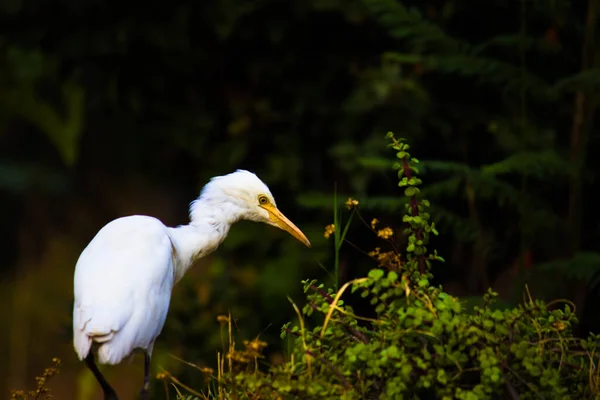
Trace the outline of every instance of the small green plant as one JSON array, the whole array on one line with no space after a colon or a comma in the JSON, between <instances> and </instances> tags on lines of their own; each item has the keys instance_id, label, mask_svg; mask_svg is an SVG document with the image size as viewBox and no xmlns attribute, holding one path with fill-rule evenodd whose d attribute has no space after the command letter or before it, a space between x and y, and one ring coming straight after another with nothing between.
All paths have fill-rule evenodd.
<instances>
[{"instance_id":1,"label":"small green plant","mask_svg":"<svg viewBox=\"0 0 600 400\"><path fill-rule=\"evenodd\" d=\"M219 356L219 371L216 381L216 390L205 391L201 398L238 399L445 399L479 400L484 399L562 399L597 398L600 394L598 336L592 335L584 339L574 337L571 328L578 320L568 300L545 303L526 294L523 303L514 308L502 310L492 307L497 294L490 290L483 298L483 305L469 312L458 299L431 284L431 263L444 260L428 248L430 234L438 234L428 212L429 202L420 196L417 160L410 155L407 143L388 132L389 145L396 153L399 184L408 200L402 221L407 225L402 233L404 252L399 252L392 227L377 229L378 220L374 219L368 226L389 245L390 250L375 249L369 253L376 263L366 276L343 284L339 289L329 289L315 280L302 281L307 302L301 309L292 303L299 322L284 324L281 336L292 340L292 348L287 361L263 371L256 365L266 344L245 346L245 350L237 351L231 340L231 324L229 330L229 353L224 357ZM365 301L373 307L370 316L357 315L349 301ZM362 220L356 208L359 204L350 198L346 206ZM327 226L325 236L332 235L339 227ZM336 239L336 252L341 249Z\"/></svg>"}]
</instances>

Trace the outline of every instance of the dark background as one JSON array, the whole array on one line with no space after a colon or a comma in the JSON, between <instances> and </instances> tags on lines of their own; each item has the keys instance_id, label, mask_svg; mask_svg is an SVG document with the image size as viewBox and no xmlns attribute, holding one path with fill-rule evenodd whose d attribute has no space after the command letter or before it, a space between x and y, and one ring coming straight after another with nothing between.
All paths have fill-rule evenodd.
<instances>
[{"instance_id":1,"label":"dark background","mask_svg":"<svg viewBox=\"0 0 600 400\"><path fill-rule=\"evenodd\" d=\"M332 222L334 186L342 203L351 195L361 202L361 213L368 223L374 216L393 227L400 226L403 203L384 136L389 129L410 141L412 154L422 161L421 178L441 235L431 243L447 261L433 269L438 282L469 305L490 286L501 294L504 305L517 304L527 282L533 295L547 299L563 297L573 301L581 318L580 334L599 331L597 282L600 267L597 181L599 137L594 125L600 81L596 22L599 1L533 0L266 0L148 1L141 3L92 0L86 1L0 0L0 196L0 299L4 309L0 316L0 392L29 385L55 355L63 359L64 369L53 385L57 398L85 399L99 387L75 357L71 343L72 273L79 253L103 225L116 217L132 214L154 215L170 226L187 223L187 207L210 177L242 168L253 170L269 185L282 211L304 231L314 245L309 250L281 231L253 223L236 224L220 250L197 265L175 289L170 314L152 360L156 372L164 368L199 389L202 375L169 355L214 368L221 341L216 316L231 310L239 338L261 337L269 342L271 361L282 360L286 344L279 339L280 326L295 317L286 295L301 302L301 279L318 278L332 284L323 268L332 270L332 245L323 236L324 227ZM367 229L356 223L347 238L355 245L342 248L340 281L365 274L373 264L364 253L381 244ZM141 386L141 358L132 363L108 369L107 376L125 399Z\"/></svg>"}]
</instances>

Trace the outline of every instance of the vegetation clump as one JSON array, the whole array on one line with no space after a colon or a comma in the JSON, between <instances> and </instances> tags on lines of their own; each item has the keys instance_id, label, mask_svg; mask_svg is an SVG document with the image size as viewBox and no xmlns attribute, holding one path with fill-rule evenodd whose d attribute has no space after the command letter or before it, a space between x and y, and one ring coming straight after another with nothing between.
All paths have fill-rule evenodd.
<instances>
[{"instance_id":1,"label":"vegetation clump","mask_svg":"<svg viewBox=\"0 0 600 400\"><path fill-rule=\"evenodd\" d=\"M298 317L298 323L288 323L282 327L281 337L291 339L291 352L284 363L261 370L257 363L266 344L257 340L245 343L245 349L237 351L230 338L228 355L219 358L218 377L198 395L202 398L263 399L480 399L595 398L600 395L600 376L596 366L599 360L597 352L598 336L594 335L581 339L573 336L572 326L578 322L572 306L568 301L545 302L533 299L527 291L523 303L514 308L502 309L494 305L497 294L489 290L480 306L469 309L459 300L430 283L432 262L444 260L428 248L430 234L438 235L428 212L429 202L420 197L417 159L411 157L407 143L388 132L389 145L396 153L399 184L408 200L404 217L404 252L399 252L392 228L377 229L378 220L371 221L370 228L391 245L389 252L378 248L369 253L376 263L366 277L353 280L334 290L314 280L303 281L307 303L301 310L292 302ZM330 225L324 235L335 235L336 252L343 241L348 225L342 229ZM358 315L349 302L368 302L372 310L369 316ZM351 199L346 204L352 215L357 211L358 202Z\"/></svg>"},{"instance_id":2,"label":"vegetation clump","mask_svg":"<svg viewBox=\"0 0 600 400\"><path fill-rule=\"evenodd\" d=\"M48 382L59 373L62 363L60 359L55 357L52 360L51 366L46 368L43 373L35 378L36 384L35 389L28 390L16 389L11 390L11 400L25 400L52 399L54 398L48 385Z\"/></svg>"}]
</instances>

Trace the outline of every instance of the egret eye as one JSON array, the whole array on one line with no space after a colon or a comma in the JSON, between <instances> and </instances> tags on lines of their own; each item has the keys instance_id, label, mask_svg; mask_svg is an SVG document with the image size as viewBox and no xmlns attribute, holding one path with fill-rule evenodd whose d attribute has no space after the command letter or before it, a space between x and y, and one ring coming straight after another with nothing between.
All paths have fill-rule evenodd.
<instances>
[{"instance_id":1,"label":"egret eye","mask_svg":"<svg viewBox=\"0 0 600 400\"><path fill-rule=\"evenodd\" d=\"M269 203L269 201L267 197L263 195L260 195L258 199L259 200L259 204L264 205L268 203Z\"/></svg>"}]
</instances>

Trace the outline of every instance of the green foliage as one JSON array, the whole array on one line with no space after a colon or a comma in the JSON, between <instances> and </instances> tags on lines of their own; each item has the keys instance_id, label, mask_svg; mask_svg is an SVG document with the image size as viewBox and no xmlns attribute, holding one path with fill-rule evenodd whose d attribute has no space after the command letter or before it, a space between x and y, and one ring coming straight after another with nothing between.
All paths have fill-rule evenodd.
<instances>
[{"instance_id":1,"label":"green foliage","mask_svg":"<svg viewBox=\"0 0 600 400\"><path fill-rule=\"evenodd\" d=\"M584 282L592 289L596 287L600 284L600 253L594 252L576 252L572 258L565 260L557 260L540 264L536 266L538 270L546 273L554 271L557 271L563 274L565 278L567 278Z\"/></svg>"},{"instance_id":2,"label":"green foliage","mask_svg":"<svg viewBox=\"0 0 600 400\"><path fill-rule=\"evenodd\" d=\"M570 158L561 141L567 141L568 129L561 110L571 110L573 92L592 92L599 79L598 69L549 71L544 65L571 51L564 46L567 29L556 29L553 22L574 16L569 2L522 2L509 6L495 2L482 3L480 11L505 13L510 8L510 14L516 16L511 25L519 28L518 32L490 29L487 36L475 40L456 29L454 18L468 11L452 0L436 6L393 0L364 0L371 15L393 40L382 53L380 67L367 70L351 98L357 102L362 98L363 109L376 115L379 126L399 125L417 148L423 148L422 172L434 176L436 183L429 185L422 193L438 204L431 209L432 219L445 226L444 233L453 235L457 241L472 244L474 259L483 260L468 273L480 281L469 289L483 290L490 284L491 264L510 265L520 252L533 248L541 250L543 260L563 256L565 202L560 203L554 193L566 192L568 181L582 178L581 166ZM376 152L359 153L372 139L354 143L354 164L346 166L346 171L362 168L362 175L372 177L386 167L385 157ZM428 145L432 131L444 138L437 147L444 148L442 157ZM396 212L400 201L377 202L377 211ZM544 33L532 27L532 18L548 26ZM395 118L380 110L389 108L394 110ZM497 223L503 216L510 226ZM364 209L371 209L371 201L363 204ZM378 94L370 97L363 95L370 92ZM440 107L441 98L448 100Z\"/></svg>"},{"instance_id":3,"label":"green foliage","mask_svg":"<svg viewBox=\"0 0 600 400\"><path fill-rule=\"evenodd\" d=\"M28 51L15 46L4 49L0 42L0 50L5 50L3 55L0 51L0 109L12 116L16 116L33 125L46 135L58 151L64 163L71 167L75 163L79 147L79 138L83 129L85 101L85 93L83 87L73 81L57 82L50 79L56 69L56 61L38 50ZM42 96L38 88L41 82L47 85L50 81L57 89L61 102L55 104Z\"/></svg>"},{"instance_id":4,"label":"green foliage","mask_svg":"<svg viewBox=\"0 0 600 400\"><path fill-rule=\"evenodd\" d=\"M390 36L396 39L406 39L410 42L412 49L417 50L432 47L442 48L448 51L456 50L465 45L460 42L446 35L438 25L424 18L417 8L407 8L403 3L393 0L366 0L365 3L375 18L377 18L381 25L388 29Z\"/></svg>"},{"instance_id":5,"label":"green foliage","mask_svg":"<svg viewBox=\"0 0 600 400\"><path fill-rule=\"evenodd\" d=\"M472 310L459 300L431 284L430 262L443 260L435 253L427 250L431 233L437 233L427 211L430 203L419 194L418 161L409 154L409 146L389 132L390 146L396 153L396 168L400 186L408 199L404 221L405 252L378 250L370 253L378 263L366 276L346 283L338 290L329 289L315 280L303 280L306 304L301 310L292 302L298 316L298 324L288 323L283 326L281 337L292 342L288 360L265 371L256 366L265 344L258 341L246 342L244 351L229 347L227 372L220 364L216 390L209 388L201 398L273 399L496 399L501 398L520 399L552 398L561 399L594 398L600 394L600 380L596 373L598 336L592 335L585 339L574 337L571 329L578 321L571 304L547 303L527 297L519 306L504 309L495 307L497 294L490 290ZM370 317L358 315L350 302L364 308L364 301L370 305ZM356 296L347 296L347 288Z\"/></svg>"}]
</instances>

